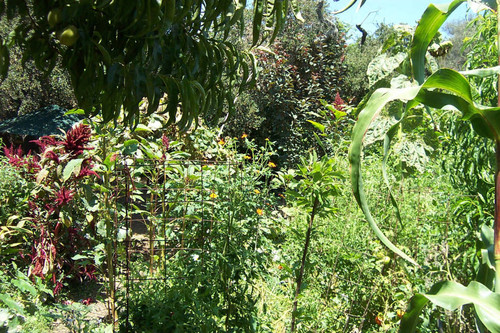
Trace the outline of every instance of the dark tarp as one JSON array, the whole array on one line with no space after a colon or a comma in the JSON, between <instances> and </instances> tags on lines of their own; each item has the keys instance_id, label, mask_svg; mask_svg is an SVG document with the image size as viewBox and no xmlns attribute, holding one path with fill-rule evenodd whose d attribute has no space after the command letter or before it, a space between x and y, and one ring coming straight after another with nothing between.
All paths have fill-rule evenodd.
<instances>
[{"instance_id":1,"label":"dark tarp","mask_svg":"<svg viewBox=\"0 0 500 333\"><path fill-rule=\"evenodd\" d=\"M65 115L66 110L56 105L45 107L34 112L6 120L0 123L0 133L5 134L34 137L37 138L47 135L62 134L61 129L65 132L70 129L73 125L81 120L80 116L75 114Z\"/></svg>"}]
</instances>

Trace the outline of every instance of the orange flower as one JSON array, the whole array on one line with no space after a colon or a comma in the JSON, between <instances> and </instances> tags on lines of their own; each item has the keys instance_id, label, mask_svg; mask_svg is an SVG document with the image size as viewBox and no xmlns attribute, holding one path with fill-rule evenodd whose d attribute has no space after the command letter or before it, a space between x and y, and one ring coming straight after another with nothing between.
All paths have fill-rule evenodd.
<instances>
[{"instance_id":1,"label":"orange flower","mask_svg":"<svg viewBox=\"0 0 500 333\"><path fill-rule=\"evenodd\" d=\"M281 266L280 264L278 267L279 270L282 270L283 268L282 264Z\"/></svg>"},{"instance_id":2,"label":"orange flower","mask_svg":"<svg viewBox=\"0 0 500 333\"><path fill-rule=\"evenodd\" d=\"M256 210L256 212L259 216L263 215L263 210L259 208Z\"/></svg>"},{"instance_id":3,"label":"orange flower","mask_svg":"<svg viewBox=\"0 0 500 333\"><path fill-rule=\"evenodd\" d=\"M240 137L243 139L249 136L245 133Z\"/></svg>"},{"instance_id":4,"label":"orange flower","mask_svg":"<svg viewBox=\"0 0 500 333\"><path fill-rule=\"evenodd\" d=\"M276 164L271 161L268 163L268 166L271 168L275 168L276 166Z\"/></svg>"},{"instance_id":5,"label":"orange flower","mask_svg":"<svg viewBox=\"0 0 500 333\"><path fill-rule=\"evenodd\" d=\"M225 143L224 139L222 137L218 142L219 145L224 145Z\"/></svg>"},{"instance_id":6,"label":"orange flower","mask_svg":"<svg viewBox=\"0 0 500 333\"><path fill-rule=\"evenodd\" d=\"M400 309L399 308L396 312L398 317L399 318L401 319L404 315L405 313L406 312Z\"/></svg>"},{"instance_id":7,"label":"orange flower","mask_svg":"<svg viewBox=\"0 0 500 333\"><path fill-rule=\"evenodd\" d=\"M382 326L382 319L377 315L375 318L375 322L377 325Z\"/></svg>"}]
</instances>

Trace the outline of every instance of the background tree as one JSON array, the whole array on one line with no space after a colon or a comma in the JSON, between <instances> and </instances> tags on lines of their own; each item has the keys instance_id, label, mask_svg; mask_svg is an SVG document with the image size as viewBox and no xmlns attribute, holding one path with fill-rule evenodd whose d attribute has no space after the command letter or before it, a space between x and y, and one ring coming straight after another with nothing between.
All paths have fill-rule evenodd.
<instances>
[{"instance_id":1,"label":"background tree","mask_svg":"<svg viewBox=\"0 0 500 333\"><path fill-rule=\"evenodd\" d=\"M58 66L55 67L51 75L44 75L42 71L38 70L33 62L28 60L23 64L21 63L22 51L17 47L12 47L10 54L10 70L7 77L0 83L0 120L31 112L43 107L55 104L67 108L75 107L75 101L70 84L69 77L65 71ZM7 19L4 14L0 21L0 35L3 40L7 39L11 29L12 24Z\"/></svg>"},{"instance_id":2,"label":"background tree","mask_svg":"<svg viewBox=\"0 0 500 333\"><path fill-rule=\"evenodd\" d=\"M469 25L467 20L463 20L459 20L446 23L443 27L444 35L452 44L451 49L442 57L438 57L438 62L441 67L451 68L457 70L463 70L467 55L470 51L470 48L463 44L475 33L473 27Z\"/></svg>"},{"instance_id":3,"label":"background tree","mask_svg":"<svg viewBox=\"0 0 500 333\"><path fill-rule=\"evenodd\" d=\"M345 50L347 46L344 38L345 34L343 26L339 21L334 20L322 5L324 1L308 0L301 3L301 12L305 22L289 20L270 48L262 48L254 50L260 67L255 89L249 91L248 103L241 103L233 121L225 127L226 133L235 136L245 133L249 134L262 144L267 139L278 143L277 149L281 165L293 165L299 161L299 157L306 150L315 145L314 128L307 120L320 121L320 114L324 107L321 103L321 99L333 104L336 98L339 105L348 100L344 90L348 84L345 79L346 68L345 61ZM253 112L254 116L248 115L248 111ZM239 121L246 118L246 122Z\"/></svg>"}]
</instances>

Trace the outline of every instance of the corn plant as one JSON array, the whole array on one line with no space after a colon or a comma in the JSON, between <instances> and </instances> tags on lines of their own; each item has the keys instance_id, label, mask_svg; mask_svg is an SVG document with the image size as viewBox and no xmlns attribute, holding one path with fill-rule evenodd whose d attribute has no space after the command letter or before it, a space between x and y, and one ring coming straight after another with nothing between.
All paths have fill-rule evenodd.
<instances>
[{"instance_id":1,"label":"corn plant","mask_svg":"<svg viewBox=\"0 0 500 333\"><path fill-rule=\"evenodd\" d=\"M378 89L361 103L359 117L353 131L349 157L351 168L351 178L354 195L374 232L385 245L401 257L414 265L419 266L410 256L404 253L389 240L379 227L371 213L363 187L361 168L362 162L363 142L370 127L384 109L393 101L398 101L403 107L394 121L384 133L384 149L383 170L385 182L390 190L386 169L386 164L392 141L411 110L422 103L432 115L431 108L439 110L450 107L461 112L462 120L469 121L478 134L494 141L496 145L495 198L496 202L494 232L483 230L483 242L486 248L482 253L482 268L496 273L494 291L490 290L482 281L472 281L467 287L452 281L442 281L434 285L428 293L415 295L411 300L408 309L401 322L400 331L405 332L415 331L419 316L423 308L429 301L448 310L454 310L466 304L473 304L478 318L477 325L480 331L487 329L493 332L500 332L500 182L499 174L500 168L500 107L491 107L478 104L473 97L473 88L466 77L486 77L500 74L500 67L484 68L460 72L449 69L439 69L426 78L426 55L430 45L438 30L452 12L466 0L456 0L448 4L436 5L431 4L424 13L414 33L409 53L399 64L409 64L409 79L403 85L393 81L391 87ZM500 1L475 1L469 3L473 9L497 11L497 6ZM391 193L392 204L396 205L396 201ZM352 6L357 0L353 0L348 6ZM478 279L486 275L479 274ZM366 2L361 0L360 6Z\"/></svg>"}]
</instances>

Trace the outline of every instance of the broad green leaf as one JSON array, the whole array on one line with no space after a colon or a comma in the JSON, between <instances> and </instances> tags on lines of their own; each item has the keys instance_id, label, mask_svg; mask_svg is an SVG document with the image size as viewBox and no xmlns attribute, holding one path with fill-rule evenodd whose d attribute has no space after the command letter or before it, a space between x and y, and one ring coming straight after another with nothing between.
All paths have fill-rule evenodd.
<instances>
[{"instance_id":1,"label":"broad green leaf","mask_svg":"<svg viewBox=\"0 0 500 333\"><path fill-rule=\"evenodd\" d=\"M370 86L394 73L395 70L406 60L408 56L406 52L400 52L393 56L388 55L384 53L374 58L369 64L367 70L367 74L369 81Z\"/></svg>"},{"instance_id":2,"label":"broad green leaf","mask_svg":"<svg viewBox=\"0 0 500 333\"><path fill-rule=\"evenodd\" d=\"M408 309L402 319L399 331L406 333L415 331L419 316L423 308L429 301L450 311L455 310L464 305L472 303L481 322L492 332L496 333L500 332L500 294L493 292L483 285L477 282L473 281L466 287L458 283L451 281L443 281L434 285L427 294L416 294L410 302Z\"/></svg>"},{"instance_id":3,"label":"broad green leaf","mask_svg":"<svg viewBox=\"0 0 500 333\"><path fill-rule=\"evenodd\" d=\"M138 124L134 131L135 132L139 132L141 131L150 133L153 132L149 127L143 124Z\"/></svg>"},{"instance_id":4,"label":"broad green leaf","mask_svg":"<svg viewBox=\"0 0 500 333\"><path fill-rule=\"evenodd\" d=\"M340 111L336 109L335 108L334 115L337 121L338 120L339 120L346 116L347 114L346 112Z\"/></svg>"},{"instance_id":5,"label":"broad green leaf","mask_svg":"<svg viewBox=\"0 0 500 333\"><path fill-rule=\"evenodd\" d=\"M36 289L31 283L24 279L20 280L21 279L13 279L15 280L11 280L11 283L19 289L20 291L25 292L29 292L32 296L36 296L37 292Z\"/></svg>"},{"instance_id":6,"label":"broad green leaf","mask_svg":"<svg viewBox=\"0 0 500 333\"><path fill-rule=\"evenodd\" d=\"M0 301L2 301L6 306L20 314L24 314L24 309L22 305L23 304L18 303L7 294L0 294Z\"/></svg>"},{"instance_id":7,"label":"broad green leaf","mask_svg":"<svg viewBox=\"0 0 500 333\"><path fill-rule=\"evenodd\" d=\"M76 176L78 176L80 172L82 163L84 159L82 158L77 158L79 159L74 159L68 162L63 171L63 180L64 182L68 180L71 176L73 174Z\"/></svg>"},{"instance_id":8,"label":"broad green leaf","mask_svg":"<svg viewBox=\"0 0 500 333\"><path fill-rule=\"evenodd\" d=\"M422 16L416 29L413 37L410 55L413 75L419 84L422 84L425 79L425 62L427 50L432 40L441 26L452 12L462 3L467 0L456 0L448 4L430 4Z\"/></svg>"}]
</instances>

